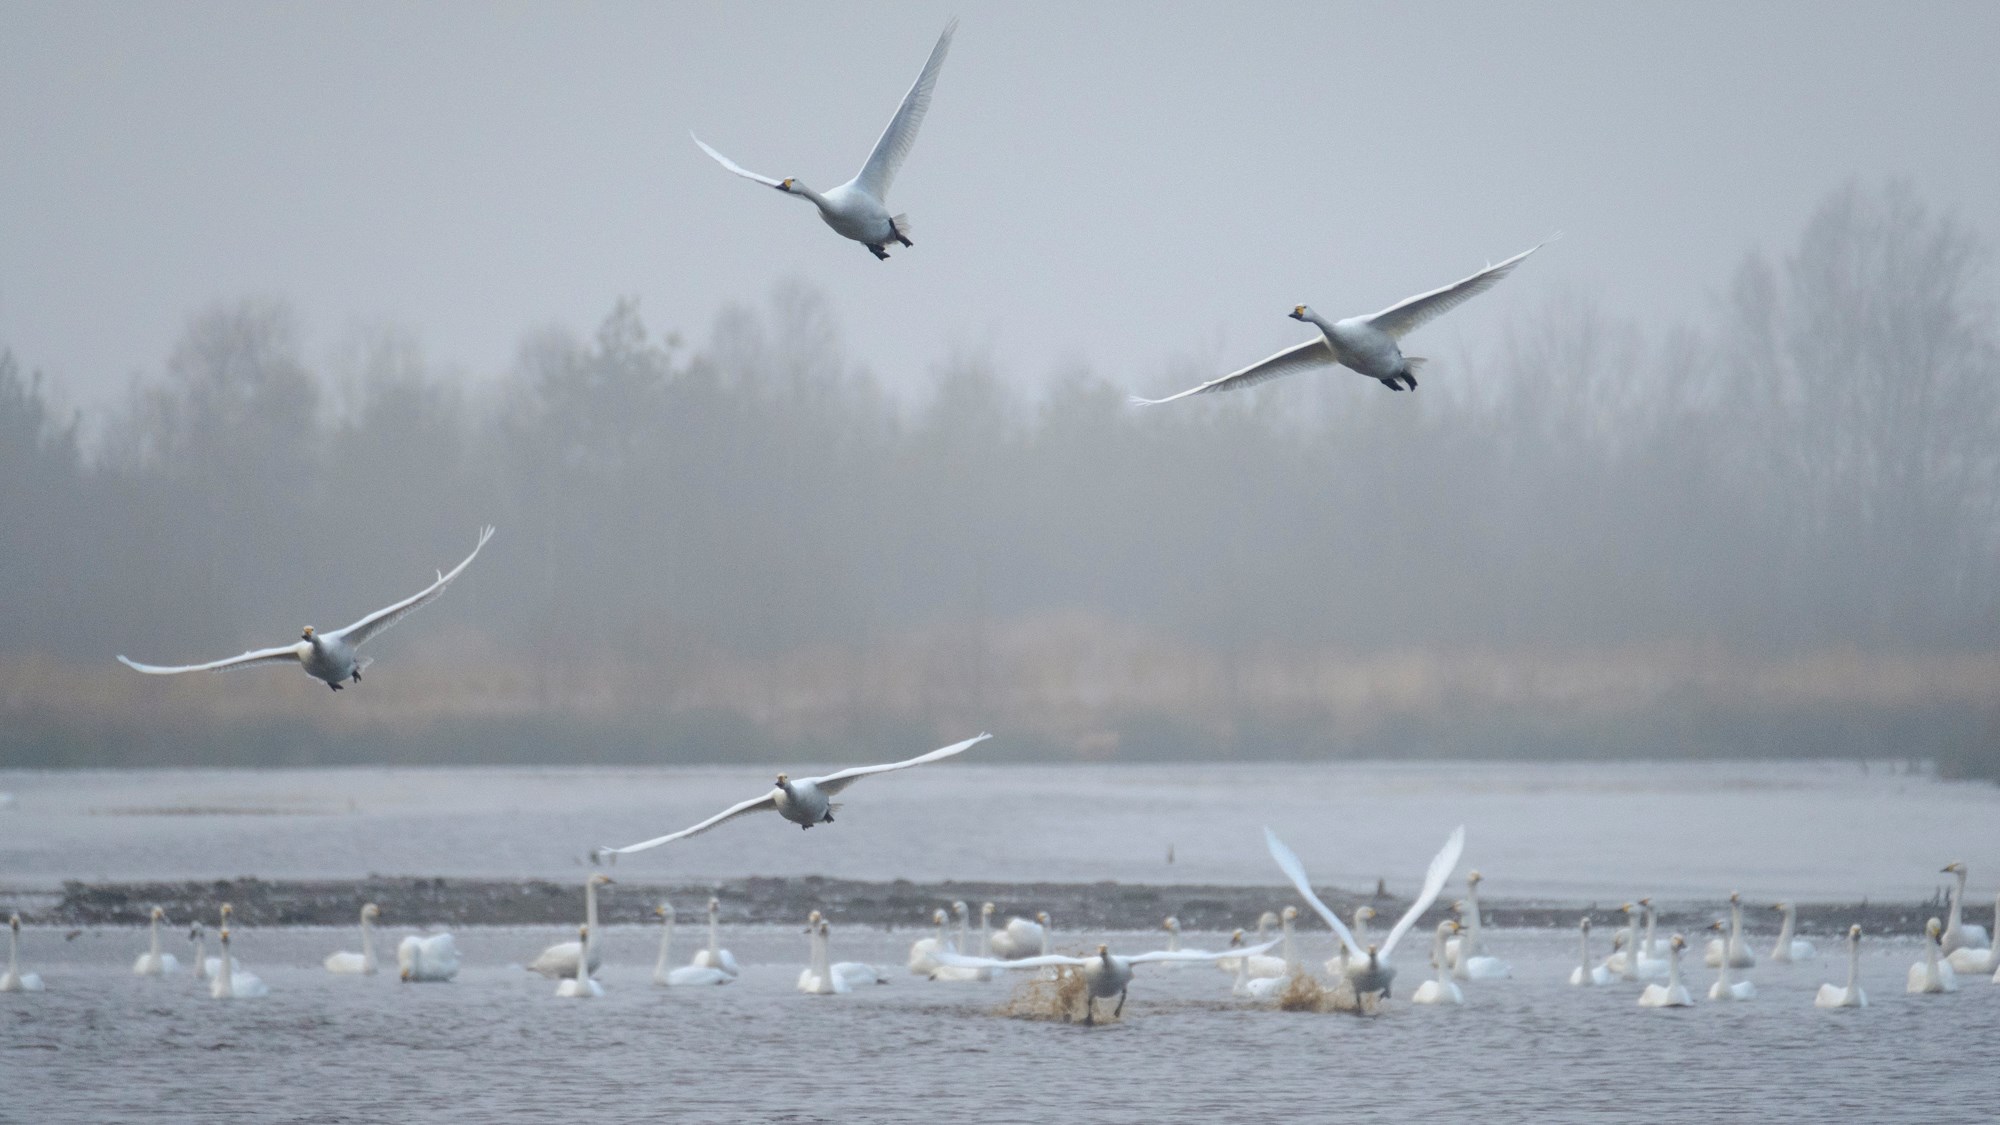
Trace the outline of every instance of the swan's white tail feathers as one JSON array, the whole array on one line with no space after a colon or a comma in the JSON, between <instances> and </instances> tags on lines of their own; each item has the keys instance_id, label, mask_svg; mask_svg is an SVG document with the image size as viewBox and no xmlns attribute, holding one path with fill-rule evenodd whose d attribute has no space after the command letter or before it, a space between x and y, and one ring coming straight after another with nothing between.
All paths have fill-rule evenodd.
<instances>
[{"instance_id":1,"label":"swan's white tail feathers","mask_svg":"<svg viewBox=\"0 0 2000 1125\"><path fill-rule=\"evenodd\" d=\"M910 239L912 230L907 214L899 214L891 218L892 229L899 238Z\"/></svg>"},{"instance_id":2,"label":"swan's white tail feathers","mask_svg":"<svg viewBox=\"0 0 2000 1125\"><path fill-rule=\"evenodd\" d=\"M1404 356L1406 368L1413 373L1421 370L1429 361L1426 357L1410 356Z\"/></svg>"}]
</instances>

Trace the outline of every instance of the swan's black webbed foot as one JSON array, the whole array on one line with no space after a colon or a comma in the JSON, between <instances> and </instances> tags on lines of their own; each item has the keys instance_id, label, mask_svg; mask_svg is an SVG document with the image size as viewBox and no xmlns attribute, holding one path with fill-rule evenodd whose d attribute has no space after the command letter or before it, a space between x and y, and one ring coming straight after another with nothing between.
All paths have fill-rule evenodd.
<instances>
[{"instance_id":1,"label":"swan's black webbed foot","mask_svg":"<svg viewBox=\"0 0 2000 1125\"><path fill-rule=\"evenodd\" d=\"M804 824L800 826L802 831L811 829L812 825L808 824Z\"/></svg>"},{"instance_id":2,"label":"swan's black webbed foot","mask_svg":"<svg viewBox=\"0 0 2000 1125\"><path fill-rule=\"evenodd\" d=\"M342 690L342 685L337 683L332 683L328 685L332 691L338 692Z\"/></svg>"},{"instance_id":3,"label":"swan's black webbed foot","mask_svg":"<svg viewBox=\"0 0 2000 1125\"><path fill-rule=\"evenodd\" d=\"M1411 371L1406 370L1402 376L1403 380L1407 383L1407 389L1412 390L1417 389L1417 381Z\"/></svg>"},{"instance_id":4,"label":"swan's black webbed foot","mask_svg":"<svg viewBox=\"0 0 2000 1125\"><path fill-rule=\"evenodd\" d=\"M882 245L878 244L865 244L870 251L880 260L887 260L890 256Z\"/></svg>"},{"instance_id":5,"label":"swan's black webbed foot","mask_svg":"<svg viewBox=\"0 0 2000 1125\"><path fill-rule=\"evenodd\" d=\"M1094 1026L1094 997L1087 997L1086 1004L1086 1018L1084 1022L1084 1026Z\"/></svg>"},{"instance_id":6,"label":"swan's black webbed foot","mask_svg":"<svg viewBox=\"0 0 2000 1125\"><path fill-rule=\"evenodd\" d=\"M1398 378L1396 376L1392 376L1381 381L1384 385L1393 391L1399 391L1403 390Z\"/></svg>"},{"instance_id":7,"label":"swan's black webbed foot","mask_svg":"<svg viewBox=\"0 0 2000 1125\"><path fill-rule=\"evenodd\" d=\"M362 682L362 672L358 667L352 674L352 682L357 683Z\"/></svg>"},{"instance_id":8,"label":"swan's black webbed foot","mask_svg":"<svg viewBox=\"0 0 2000 1125\"><path fill-rule=\"evenodd\" d=\"M913 244L905 235L898 231L895 236L898 242L905 247L912 247Z\"/></svg>"},{"instance_id":9,"label":"swan's black webbed foot","mask_svg":"<svg viewBox=\"0 0 2000 1125\"><path fill-rule=\"evenodd\" d=\"M1114 1011L1114 1019L1118 1018L1122 1016L1122 1009L1125 1002L1128 990L1121 990L1118 1004Z\"/></svg>"}]
</instances>

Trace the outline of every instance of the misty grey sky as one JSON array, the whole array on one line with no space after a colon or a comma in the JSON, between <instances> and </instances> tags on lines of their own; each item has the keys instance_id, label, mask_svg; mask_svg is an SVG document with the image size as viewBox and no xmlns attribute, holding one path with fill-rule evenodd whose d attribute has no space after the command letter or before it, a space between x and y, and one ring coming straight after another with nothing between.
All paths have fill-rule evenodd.
<instances>
[{"instance_id":1,"label":"misty grey sky","mask_svg":"<svg viewBox=\"0 0 2000 1125\"><path fill-rule=\"evenodd\" d=\"M952 353L980 353L1027 379L1081 363L1138 391L1176 390L1162 366L1192 361L1214 375L1305 337L1285 313L1302 300L1333 316L1371 311L1566 231L1496 291L1412 338L1410 350L1445 360L1496 343L1508 316L1573 291L1651 325L1701 316L1746 249L1787 247L1820 197L1847 179L1900 177L1990 238L2000 231L2000 88L1989 56L2000 35L1998 4L987 4L534 4L0 3L0 340L74 404L95 405L133 373L158 374L188 314L215 300L280 295L302 315L308 361L323 362L357 322L414 328L433 363L484 377L507 369L523 332L553 322L588 331L621 295L637 295L650 326L702 336L723 304L762 301L776 280L802 277L831 295L850 357L900 388ZM949 17L963 20L930 114L889 201L911 215L917 244L884 264L825 228L809 207L726 174L691 145L689 129L751 168L829 188L854 173Z\"/></svg>"}]
</instances>

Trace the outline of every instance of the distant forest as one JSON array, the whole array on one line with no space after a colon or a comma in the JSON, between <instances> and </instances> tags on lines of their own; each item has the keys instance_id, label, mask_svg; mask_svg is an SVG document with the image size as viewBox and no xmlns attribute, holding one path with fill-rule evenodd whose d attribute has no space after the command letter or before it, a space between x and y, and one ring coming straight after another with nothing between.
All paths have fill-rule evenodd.
<instances>
[{"instance_id":1,"label":"distant forest","mask_svg":"<svg viewBox=\"0 0 2000 1125\"><path fill-rule=\"evenodd\" d=\"M891 396L848 351L818 294L794 284L720 317L699 346L653 330L626 299L587 338L559 329L529 334L505 379L472 381L431 368L407 332L377 331L323 371L302 357L296 316L280 301L246 300L194 312L164 366L102 417L58 416L30 357L0 356L0 762L22 766L388 762L751 761L913 751L992 728L994 758L1158 760L1361 755L1833 755L1937 758L1957 773L2000 774L2000 351L1986 243L1903 187L1846 187L1827 198L1778 260L1747 257L1701 326L1649 332L1561 294L1472 357L1439 356L1416 394L1395 394L1346 371L1144 409L1125 396L1211 377L1220 370L1073 372L1034 388L974 357L942 361L921 396ZM447 597L376 642L368 682L337 697L296 672L259 668L217 677L142 678L111 656L180 664L287 641L306 622L330 629L420 587L464 555L482 522L500 533Z\"/></svg>"}]
</instances>

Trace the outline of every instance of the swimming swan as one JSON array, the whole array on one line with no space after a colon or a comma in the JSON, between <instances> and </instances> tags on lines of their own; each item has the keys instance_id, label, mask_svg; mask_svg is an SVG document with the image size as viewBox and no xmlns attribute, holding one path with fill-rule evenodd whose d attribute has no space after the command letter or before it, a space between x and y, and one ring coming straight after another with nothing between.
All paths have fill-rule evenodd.
<instances>
[{"instance_id":1,"label":"swimming swan","mask_svg":"<svg viewBox=\"0 0 2000 1125\"><path fill-rule=\"evenodd\" d=\"M1460 928L1456 921L1448 919L1439 924L1434 935L1432 958L1437 967L1435 978L1422 982L1410 1000L1416 1004L1464 1004L1463 993L1451 978L1451 971L1447 966L1448 957L1446 944L1450 936Z\"/></svg>"},{"instance_id":2,"label":"swimming swan","mask_svg":"<svg viewBox=\"0 0 2000 1125\"><path fill-rule=\"evenodd\" d=\"M1569 977L1569 983L1574 986L1600 986L1610 984L1615 978L1614 973L1605 965L1592 965L1589 938L1592 923L1587 915L1580 920L1580 961Z\"/></svg>"},{"instance_id":3,"label":"swimming swan","mask_svg":"<svg viewBox=\"0 0 2000 1125\"><path fill-rule=\"evenodd\" d=\"M1726 949L1731 968L1753 968L1756 960L1742 934L1741 895L1733 891L1730 897L1730 918L1726 940L1722 936L1710 939L1705 948L1705 964L1709 967L1719 967Z\"/></svg>"},{"instance_id":4,"label":"swimming swan","mask_svg":"<svg viewBox=\"0 0 2000 1125\"><path fill-rule=\"evenodd\" d=\"M1721 959L1718 964L1718 978L1711 986L1708 996L1713 1001L1743 1001L1752 999L1757 995L1754 983L1747 980L1734 982L1731 977L1731 964L1729 959ZM1717 920L1709 927L1718 934L1723 933L1723 924Z\"/></svg>"},{"instance_id":5,"label":"swimming swan","mask_svg":"<svg viewBox=\"0 0 2000 1125\"><path fill-rule=\"evenodd\" d=\"M1484 980L1505 979L1511 977L1511 966L1501 959L1481 953L1480 933L1482 924L1477 898L1477 887L1482 877L1476 869L1468 873L1468 899L1460 904L1469 920L1463 928L1452 975L1457 980Z\"/></svg>"},{"instance_id":6,"label":"swimming swan","mask_svg":"<svg viewBox=\"0 0 2000 1125\"><path fill-rule=\"evenodd\" d=\"M824 222L842 236L864 244L879 259L888 259L887 245L894 241L910 247L910 226L906 215L889 215L885 202L889 186L913 144L929 105L935 83L957 25L955 18L945 27L918 78L906 94L860 172L854 178L822 194L814 191L795 178L776 179L746 170L690 134L700 148L730 172L814 203Z\"/></svg>"},{"instance_id":7,"label":"swimming swan","mask_svg":"<svg viewBox=\"0 0 2000 1125\"><path fill-rule=\"evenodd\" d=\"M591 977L592 967L588 958L577 958L572 961L574 975L559 982L555 996L559 998L598 998L604 995L603 987ZM588 923L579 927L579 937L576 947L582 949L594 948L591 932L592 928Z\"/></svg>"},{"instance_id":8,"label":"swimming swan","mask_svg":"<svg viewBox=\"0 0 2000 1125\"><path fill-rule=\"evenodd\" d=\"M929 980L945 982L988 982L992 977L991 969L952 963L940 954L937 958L939 964L929 975ZM944 950L956 954L962 952L968 944L969 934L969 914L967 904L962 901L953 901L951 909L958 922L958 940L945 946ZM974 958L981 960L993 960L990 958Z\"/></svg>"},{"instance_id":9,"label":"swimming swan","mask_svg":"<svg viewBox=\"0 0 2000 1125\"><path fill-rule=\"evenodd\" d=\"M1837 987L1829 983L1822 983L1815 997L1815 1006L1821 1008L1865 1008L1868 1002L1865 993L1858 982L1860 960L1859 955L1859 944L1861 936L1861 927L1857 924L1850 926L1847 937L1849 949L1849 972L1846 987Z\"/></svg>"},{"instance_id":10,"label":"swimming swan","mask_svg":"<svg viewBox=\"0 0 2000 1125\"><path fill-rule=\"evenodd\" d=\"M576 974L576 958L584 946L577 941L552 944L544 949L526 968L551 979L575 978ZM613 884L614 879L600 873L593 873L585 880L585 930L594 932L598 924L596 887ZM593 939L588 949L589 968L594 971L601 966L601 954Z\"/></svg>"},{"instance_id":11,"label":"swimming swan","mask_svg":"<svg viewBox=\"0 0 2000 1125\"><path fill-rule=\"evenodd\" d=\"M1134 965L1173 961L1216 961L1237 956L1239 952L1253 956L1265 952L1278 943L1273 941L1241 951L1210 952L1195 950L1155 951L1129 956L1116 956L1109 953L1107 945L1100 944L1096 956L1086 957L1055 955L1039 956L1015 962L1004 962L989 958L964 957L948 950L939 955L945 966L969 969L1026 968L1049 966L1070 966L1079 970L1086 987L1086 1026L1094 1026L1094 1001L1100 999L1119 998L1112 1018L1121 1015Z\"/></svg>"},{"instance_id":12,"label":"swimming swan","mask_svg":"<svg viewBox=\"0 0 2000 1125\"><path fill-rule=\"evenodd\" d=\"M136 975L155 976L170 974L178 970L179 964L176 956L161 951L160 928L166 914L161 907L155 906L150 910L150 950L138 956L131 971Z\"/></svg>"},{"instance_id":13,"label":"swimming swan","mask_svg":"<svg viewBox=\"0 0 2000 1125\"><path fill-rule=\"evenodd\" d=\"M1989 947L1984 949L1962 948L1950 951L1947 960L1956 973L1979 975L1994 973L2000 980L2000 947ZM1995 914L1995 931L2000 933L2000 897L1996 897Z\"/></svg>"},{"instance_id":14,"label":"swimming swan","mask_svg":"<svg viewBox=\"0 0 2000 1125\"><path fill-rule=\"evenodd\" d=\"M1932 918L1927 923L1924 942L1925 959L1912 965L1907 973L1906 992L1916 994L1931 994L1955 992L1957 988L1954 969L1943 958L1940 945L1943 928L1938 919Z\"/></svg>"},{"instance_id":15,"label":"swimming swan","mask_svg":"<svg viewBox=\"0 0 2000 1125\"><path fill-rule=\"evenodd\" d=\"M941 908L933 911L932 920L937 932L932 936L918 939L912 943L906 964L909 971L914 974L928 977L940 967L935 954L948 946L945 937L945 928L948 919L946 911Z\"/></svg>"},{"instance_id":16,"label":"swimming swan","mask_svg":"<svg viewBox=\"0 0 2000 1125\"><path fill-rule=\"evenodd\" d=\"M7 969L4 975L0 975L0 992L39 992L44 990L44 983L38 974L21 972L19 968L18 948L21 924L18 914L11 914L10 919L10 942Z\"/></svg>"},{"instance_id":17,"label":"swimming swan","mask_svg":"<svg viewBox=\"0 0 2000 1125\"><path fill-rule=\"evenodd\" d=\"M408 614L442 594L451 581L461 573L493 534L493 527L483 527L473 553L448 573L440 573L437 581L419 593L373 613L335 632L320 634L311 625L304 628L301 640L295 644L246 652L237 656L197 665L169 667L140 664L120 654L116 659L137 671L157 675L176 674L194 671L218 671L267 663L297 662L307 674L326 683L333 691L341 691L346 681L361 682L361 673L368 662L357 657L355 650L363 643L392 626Z\"/></svg>"},{"instance_id":18,"label":"swimming swan","mask_svg":"<svg viewBox=\"0 0 2000 1125\"><path fill-rule=\"evenodd\" d=\"M205 930L201 923L197 921L190 925L188 939L194 946L192 961L193 973L196 981L207 981L212 975L207 963L210 959L206 957L205 946Z\"/></svg>"},{"instance_id":19,"label":"swimming swan","mask_svg":"<svg viewBox=\"0 0 2000 1125\"><path fill-rule=\"evenodd\" d=\"M1941 947L1946 954L1962 948L1984 949L1990 945L1989 937L1984 928L1961 922L1961 908L1968 875L1967 866L1961 862L1954 862L1944 867L1941 872L1955 875ZM2000 920L1996 920L1996 927L2000 927Z\"/></svg>"},{"instance_id":20,"label":"swimming swan","mask_svg":"<svg viewBox=\"0 0 2000 1125\"><path fill-rule=\"evenodd\" d=\"M806 830L819 823L833 823L832 809L838 807L829 800L860 778L934 762L957 755L992 735L984 732L976 737L903 761L879 765L848 768L823 777L789 779L787 774L777 774L776 788L766 795L742 802L688 828L625 847L595 849L598 855L634 853L700 834L737 817L760 812L775 812Z\"/></svg>"},{"instance_id":21,"label":"swimming swan","mask_svg":"<svg viewBox=\"0 0 2000 1125\"><path fill-rule=\"evenodd\" d=\"M1013 960L1049 953L1049 914L1038 911L1033 921L1018 916L1010 917L1006 924L991 936L992 955L1003 960Z\"/></svg>"},{"instance_id":22,"label":"swimming swan","mask_svg":"<svg viewBox=\"0 0 2000 1125\"><path fill-rule=\"evenodd\" d=\"M344 951L332 953L325 958L324 967L333 973L374 975L377 971L377 961L372 941L371 921L379 916L379 906L372 902L364 905L360 912L360 924L362 952L356 953Z\"/></svg>"},{"instance_id":23,"label":"swimming swan","mask_svg":"<svg viewBox=\"0 0 2000 1125\"><path fill-rule=\"evenodd\" d=\"M1405 357L1398 346L1399 339L1430 320L1494 286L1543 243L1445 287L1414 296L1370 316L1351 317L1330 324L1305 305L1297 305L1289 316L1314 324L1320 334L1250 366L1162 399L1131 398L1134 405L1157 405L1200 394L1242 389L1295 373L1339 364L1375 379L1393 390L1415 389L1414 371L1426 361L1417 357Z\"/></svg>"},{"instance_id":24,"label":"swimming swan","mask_svg":"<svg viewBox=\"0 0 2000 1125\"><path fill-rule=\"evenodd\" d=\"M740 974L740 968L732 953L719 945L719 900L712 895L707 904L708 920L708 947L697 952L690 962L690 966L718 969L734 977Z\"/></svg>"},{"instance_id":25,"label":"swimming swan","mask_svg":"<svg viewBox=\"0 0 2000 1125\"><path fill-rule=\"evenodd\" d=\"M237 968L232 961L230 945L232 936L226 924L221 930L219 936L221 951L211 985L211 996L216 999L227 1000L264 997L269 993L268 987L254 974Z\"/></svg>"},{"instance_id":26,"label":"swimming swan","mask_svg":"<svg viewBox=\"0 0 2000 1125\"><path fill-rule=\"evenodd\" d=\"M399 979L404 982L451 982L460 969L460 957L453 935L447 932L428 936L406 935L397 947Z\"/></svg>"},{"instance_id":27,"label":"swimming swan","mask_svg":"<svg viewBox=\"0 0 2000 1125\"><path fill-rule=\"evenodd\" d=\"M651 982L657 986L672 987L723 985L735 981L735 976L721 969L698 964L676 967L671 967L671 946L675 930L676 913L670 902L661 902L653 912L663 921L662 936Z\"/></svg>"},{"instance_id":28,"label":"swimming swan","mask_svg":"<svg viewBox=\"0 0 2000 1125\"><path fill-rule=\"evenodd\" d=\"M1694 1005L1691 996L1681 981L1681 955L1687 944L1681 934L1674 934L1669 942L1669 965L1668 980L1665 985L1648 984L1638 999L1639 1006L1653 1008L1665 1008L1688 1007Z\"/></svg>"},{"instance_id":29,"label":"swimming swan","mask_svg":"<svg viewBox=\"0 0 2000 1125\"><path fill-rule=\"evenodd\" d=\"M1267 848L1295 888L1339 936L1351 956L1345 978L1358 999L1374 993L1388 999L1396 969L1388 963L1396 945L1417 919L1435 900L1458 860L1464 845L1464 827L1458 826L1431 862L1421 892L1392 928L1381 944L1362 949L1338 917L1315 895L1299 859L1266 827Z\"/></svg>"},{"instance_id":30,"label":"swimming swan","mask_svg":"<svg viewBox=\"0 0 2000 1125\"><path fill-rule=\"evenodd\" d=\"M887 975L874 966L859 962L830 963L830 925L816 909L812 915L806 932L811 936L811 964L801 973L797 986L800 991L818 995L846 994L863 985L888 983Z\"/></svg>"},{"instance_id":31,"label":"swimming swan","mask_svg":"<svg viewBox=\"0 0 2000 1125\"><path fill-rule=\"evenodd\" d=\"M1791 902L1778 902L1771 909L1781 912L1783 916L1780 932L1769 958L1776 963L1791 963L1816 957L1816 948L1813 943L1795 937L1796 909Z\"/></svg>"}]
</instances>

